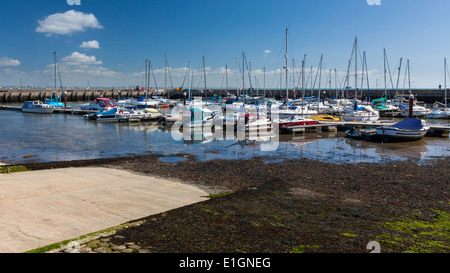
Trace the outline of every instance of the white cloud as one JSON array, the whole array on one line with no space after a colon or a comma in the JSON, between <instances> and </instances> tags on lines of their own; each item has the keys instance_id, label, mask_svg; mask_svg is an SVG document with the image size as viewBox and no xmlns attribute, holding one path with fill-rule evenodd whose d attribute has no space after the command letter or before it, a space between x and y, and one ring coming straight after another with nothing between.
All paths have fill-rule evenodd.
<instances>
[{"instance_id":1,"label":"white cloud","mask_svg":"<svg viewBox=\"0 0 450 273\"><path fill-rule=\"evenodd\" d=\"M95 40L90 40L92 41L83 41L81 45L80 46L80 47L85 48L91 48L98 49L100 48L99 43L99 42Z\"/></svg>"},{"instance_id":2,"label":"white cloud","mask_svg":"<svg viewBox=\"0 0 450 273\"><path fill-rule=\"evenodd\" d=\"M264 51L265 54L270 54L272 51L268 49L267 49L265 50Z\"/></svg>"},{"instance_id":3,"label":"white cloud","mask_svg":"<svg viewBox=\"0 0 450 273\"><path fill-rule=\"evenodd\" d=\"M66 64L71 65L77 65L102 64L102 61L97 61L95 56L88 56L85 54L75 51L69 56L62 58L62 59Z\"/></svg>"},{"instance_id":4,"label":"white cloud","mask_svg":"<svg viewBox=\"0 0 450 273\"><path fill-rule=\"evenodd\" d=\"M50 36L53 34L60 34L64 35L71 34L75 32L83 32L87 28L94 28L99 29L103 28L98 21L96 17L92 14L84 14L86 13L70 10L64 13L56 13L48 16L43 20L38 20L39 25L36 29L37 32L48 33L45 35Z\"/></svg>"},{"instance_id":5,"label":"white cloud","mask_svg":"<svg viewBox=\"0 0 450 273\"><path fill-rule=\"evenodd\" d=\"M19 60L15 60L7 57L4 57L0 58L0 67L5 66L18 66L20 65L20 61Z\"/></svg>"},{"instance_id":6,"label":"white cloud","mask_svg":"<svg viewBox=\"0 0 450 273\"><path fill-rule=\"evenodd\" d=\"M63 84L67 86L78 86L82 83L84 83L88 80L95 80L96 84L104 86L110 86L114 81L118 81L122 74L122 73L110 70L110 69L100 65L104 63L94 56L90 56L76 51L67 56L62 58L57 67L62 79ZM48 80L53 78L54 64L49 64L43 73L49 77Z\"/></svg>"}]
</instances>

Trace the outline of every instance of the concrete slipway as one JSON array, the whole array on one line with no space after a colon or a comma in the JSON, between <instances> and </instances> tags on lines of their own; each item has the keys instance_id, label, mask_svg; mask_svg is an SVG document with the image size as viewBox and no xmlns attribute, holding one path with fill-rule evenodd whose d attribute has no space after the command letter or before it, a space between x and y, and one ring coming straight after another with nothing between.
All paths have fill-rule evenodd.
<instances>
[{"instance_id":1,"label":"concrete slipway","mask_svg":"<svg viewBox=\"0 0 450 273\"><path fill-rule=\"evenodd\" d=\"M67 168L61 169L45 170L4 174L0 174L0 253L18 253L66 240L122 224L126 222L205 200L208 193L204 190L194 186L174 181L137 174L122 170L106 168Z\"/></svg>"}]
</instances>

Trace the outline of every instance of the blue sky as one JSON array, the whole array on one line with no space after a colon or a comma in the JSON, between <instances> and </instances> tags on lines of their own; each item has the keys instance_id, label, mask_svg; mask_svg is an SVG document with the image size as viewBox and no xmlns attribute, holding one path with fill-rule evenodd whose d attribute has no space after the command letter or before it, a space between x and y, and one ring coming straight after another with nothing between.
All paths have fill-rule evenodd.
<instances>
[{"instance_id":1,"label":"blue sky","mask_svg":"<svg viewBox=\"0 0 450 273\"><path fill-rule=\"evenodd\" d=\"M238 84L236 80L236 58L242 67L242 53L245 52L247 66L252 69L252 87L263 88L263 67L266 71L266 88L285 87L284 78L280 71L285 63L285 29L289 28L288 44L289 76L290 87L302 85L298 82L301 63L306 53L307 80L312 66L314 77L322 54L323 58L321 86L327 86L329 70L332 69L332 88L335 84L334 70L338 71L338 85L343 85L355 38L358 37L358 67L361 73L362 52L366 52L370 88L384 88L384 72L383 51L385 47L395 87L399 60L403 58L400 82L400 89L403 85L407 58L410 62L412 88L435 88L444 83L443 68L443 59L450 56L450 18L447 14L450 9L450 0L380 0L381 5L369 5L367 0L234 0L221 1L215 0L163 1L137 0L133 1L103 0L80 0L81 5L69 5L67 0L36 1L32 0L2 0L1 5L2 22L0 26L2 41L0 45L0 85L19 85L22 79L23 85L53 86L53 52L56 52L62 82L65 87L86 87L88 81L91 86L114 87L118 88L144 84L145 59L150 59L158 87L164 87L164 65L166 52L170 69L169 87L179 87L183 82L189 61L194 71L192 87L203 87L202 70L202 59L204 55L207 69L207 88L225 87L225 66L228 66L228 86L233 89ZM250 81L246 77L246 89ZM152 77L152 88L156 83ZM354 66L353 62L351 68L353 74Z\"/></svg>"}]
</instances>

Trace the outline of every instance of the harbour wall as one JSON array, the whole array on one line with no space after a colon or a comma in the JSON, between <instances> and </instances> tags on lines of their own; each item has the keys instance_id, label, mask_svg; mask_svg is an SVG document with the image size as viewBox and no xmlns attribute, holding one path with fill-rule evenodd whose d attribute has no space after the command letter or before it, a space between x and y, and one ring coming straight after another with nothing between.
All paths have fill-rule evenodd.
<instances>
[{"instance_id":1,"label":"harbour wall","mask_svg":"<svg viewBox=\"0 0 450 273\"><path fill-rule=\"evenodd\" d=\"M87 101L92 100L98 97L105 97L117 99L119 98L145 96L147 92L140 90L96 89L97 90L69 90L65 90L67 98L67 102ZM61 97L62 91L56 92L52 90L22 89L4 90L0 89L0 103L18 103L30 100L38 100L45 101L46 98L51 98L54 93ZM262 91L253 90L253 92L248 90L221 90L215 89L206 91L196 90L191 91L192 96L200 96L209 97L215 95L220 95L225 96L230 94L235 95L239 92L239 94L245 93L250 95L272 97L279 99L286 97L286 90L274 89ZM412 93L418 101L428 104L436 102L444 102L445 96L444 90L438 89L413 89ZM305 96L334 97L343 95L352 99L355 95L355 90L343 91L324 89L322 90L305 90ZM366 100L370 97L371 100L384 96L386 90L368 90L357 91L357 98ZM149 92L149 95L161 95L168 96L172 99L182 99L184 91L172 90L167 90L166 92L162 91L157 92L155 91ZM294 97L299 98L303 95L301 90L291 90L287 91L290 98ZM410 90L400 90L396 93L398 97L403 96L408 97ZM388 92L388 97L393 99L393 91Z\"/></svg>"}]
</instances>

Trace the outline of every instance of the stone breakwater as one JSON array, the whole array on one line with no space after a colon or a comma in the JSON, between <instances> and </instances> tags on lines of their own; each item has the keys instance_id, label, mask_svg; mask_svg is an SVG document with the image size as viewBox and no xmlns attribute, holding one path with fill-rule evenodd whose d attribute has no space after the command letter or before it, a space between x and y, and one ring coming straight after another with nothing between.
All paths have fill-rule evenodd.
<instances>
[{"instance_id":1,"label":"stone breakwater","mask_svg":"<svg viewBox=\"0 0 450 273\"><path fill-rule=\"evenodd\" d=\"M146 91L135 89L117 89L75 90L67 89L65 91L67 95L67 101L72 102L92 100L98 97L106 97L116 99L126 97L135 97L147 95ZM53 95L54 91L49 89L33 89L29 90L23 89L15 89L11 90L5 89L0 89L0 103L19 103L28 100L39 100L44 101ZM412 92L418 101L429 104L437 101L444 102L445 92L441 89L414 89ZM377 89L372 90L357 90L357 98L363 100L379 98L385 96L385 90ZM264 95L280 99L286 97L286 90L261 90L245 91L251 95L260 96ZM225 90L213 89L206 92L199 90L191 90L192 96L208 96L219 95L226 96L226 94L236 94L236 90ZM163 91L150 90L149 95L163 95L168 96L172 99L181 99L183 96L183 91L180 89ZM335 97L337 94L342 95L342 91L330 90L305 90L305 96L316 96L320 93L321 98L324 92L327 97ZM298 90L289 90L289 97L293 98L295 93L296 98L300 97L302 92ZM399 98L402 94L407 97L410 90L398 90L397 95ZM353 98L354 94L354 90L344 91L346 97ZM388 90L388 97L393 98L393 92ZM62 90L55 93L61 97Z\"/></svg>"},{"instance_id":2,"label":"stone breakwater","mask_svg":"<svg viewBox=\"0 0 450 273\"><path fill-rule=\"evenodd\" d=\"M67 102L72 102L93 100L98 97L105 97L112 98L116 99L126 97L130 97L145 96L145 91L129 90L116 90L113 89L109 90L66 90ZM48 98L52 97L55 91L49 90L0 90L0 103L18 103L30 100L39 100L44 101ZM60 91L55 93L64 101L64 98L61 96L62 92ZM156 94L156 92L151 92L150 95Z\"/></svg>"}]
</instances>

